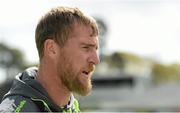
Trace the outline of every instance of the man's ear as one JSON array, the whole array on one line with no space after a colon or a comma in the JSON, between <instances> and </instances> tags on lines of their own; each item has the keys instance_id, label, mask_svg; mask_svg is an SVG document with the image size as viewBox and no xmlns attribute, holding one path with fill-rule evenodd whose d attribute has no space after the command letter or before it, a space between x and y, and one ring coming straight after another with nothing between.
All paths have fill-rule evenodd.
<instances>
[{"instance_id":1,"label":"man's ear","mask_svg":"<svg viewBox=\"0 0 180 113\"><path fill-rule=\"evenodd\" d=\"M53 57L57 55L57 51L58 51L57 45L55 41L51 39L47 39L44 43L44 56L46 56Z\"/></svg>"}]
</instances>

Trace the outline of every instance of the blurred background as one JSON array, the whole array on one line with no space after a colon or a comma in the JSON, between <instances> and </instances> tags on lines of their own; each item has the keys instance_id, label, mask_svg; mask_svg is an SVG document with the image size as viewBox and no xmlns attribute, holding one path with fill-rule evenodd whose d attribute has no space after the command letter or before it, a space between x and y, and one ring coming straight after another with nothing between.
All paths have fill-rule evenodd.
<instances>
[{"instance_id":1,"label":"blurred background","mask_svg":"<svg viewBox=\"0 0 180 113\"><path fill-rule=\"evenodd\" d=\"M178 48L180 48L180 2L177 0L35 0L0 0L0 99L9 89L12 83L14 76L28 67L38 65L38 54L37 52L34 38L36 25L39 19L42 15L53 7L64 5L78 7L82 10L95 18L99 26L100 32L100 51L101 63L97 66L96 71L93 77L93 90L91 95L86 97L76 96L79 100L82 111L111 112L171 112L180 111L180 53Z\"/></svg>"}]
</instances>

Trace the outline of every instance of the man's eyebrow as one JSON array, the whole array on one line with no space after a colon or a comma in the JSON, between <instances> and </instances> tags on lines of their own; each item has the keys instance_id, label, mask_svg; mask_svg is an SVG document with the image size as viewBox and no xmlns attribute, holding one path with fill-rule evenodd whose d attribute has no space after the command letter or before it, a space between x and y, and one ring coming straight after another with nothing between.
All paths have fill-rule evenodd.
<instances>
[{"instance_id":1,"label":"man's eyebrow","mask_svg":"<svg viewBox=\"0 0 180 113\"><path fill-rule=\"evenodd\" d=\"M91 47L95 47L97 50L99 47L99 46L95 44L87 43L81 43L81 45L83 45Z\"/></svg>"}]
</instances>

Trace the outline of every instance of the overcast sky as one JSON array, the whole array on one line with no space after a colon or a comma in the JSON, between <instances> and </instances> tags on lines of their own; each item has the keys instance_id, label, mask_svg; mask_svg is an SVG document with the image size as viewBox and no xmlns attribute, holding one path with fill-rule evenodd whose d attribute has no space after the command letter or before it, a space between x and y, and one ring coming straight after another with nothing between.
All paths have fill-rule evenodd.
<instances>
[{"instance_id":1,"label":"overcast sky","mask_svg":"<svg viewBox=\"0 0 180 113\"><path fill-rule=\"evenodd\" d=\"M64 5L69 6L74 6L78 7L90 15L97 17L102 18L108 27L107 42L107 48L106 52L109 53L116 51L120 51L131 52L141 56L152 57L166 63L180 62L180 22L180 3L176 0L69 0L71 1L65 0L0 0L0 42L4 42L23 51L27 59L31 63L38 62L38 56L34 40L34 34L35 28L39 18L46 12L53 7Z\"/></svg>"}]
</instances>

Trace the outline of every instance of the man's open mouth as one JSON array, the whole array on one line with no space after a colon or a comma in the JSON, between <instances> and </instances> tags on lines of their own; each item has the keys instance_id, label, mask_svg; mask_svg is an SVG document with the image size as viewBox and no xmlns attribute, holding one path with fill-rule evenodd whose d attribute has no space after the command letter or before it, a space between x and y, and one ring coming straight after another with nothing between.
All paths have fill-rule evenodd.
<instances>
[{"instance_id":1,"label":"man's open mouth","mask_svg":"<svg viewBox=\"0 0 180 113\"><path fill-rule=\"evenodd\" d=\"M89 71L83 71L82 73L86 74L87 75L91 72Z\"/></svg>"}]
</instances>

